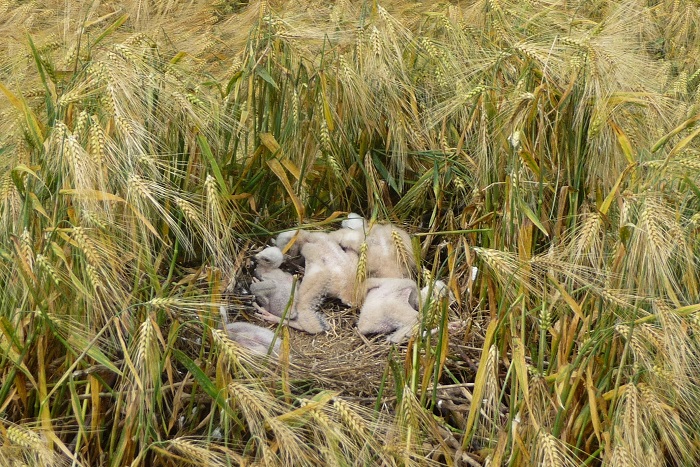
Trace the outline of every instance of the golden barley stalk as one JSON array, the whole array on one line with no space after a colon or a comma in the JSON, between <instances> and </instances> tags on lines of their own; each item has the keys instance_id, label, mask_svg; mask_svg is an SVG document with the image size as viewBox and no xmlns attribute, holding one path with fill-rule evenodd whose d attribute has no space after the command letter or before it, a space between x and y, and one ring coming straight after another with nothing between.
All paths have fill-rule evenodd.
<instances>
[{"instance_id":1,"label":"golden barley stalk","mask_svg":"<svg viewBox=\"0 0 700 467\"><path fill-rule=\"evenodd\" d=\"M115 119L116 125L124 137L128 136L133 137L135 133L134 129L130 121L125 117L121 115L117 115Z\"/></svg>"},{"instance_id":2,"label":"golden barley stalk","mask_svg":"<svg viewBox=\"0 0 700 467\"><path fill-rule=\"evenodd\" d=\"M325 445L318 446L319 451L323 460L324 464L330 467L334 467L342 465L338 463L337 447L338 443L336 440L333 447L333 451L329 446Z\"/></svg>"},{"instance_id":3,"label":"golden barley stalk","mask_svg":"<svg viewBox=\"0 0 700 467\"><path fill-rule=\"evenodd\" d=\"M240 55L236 55L233 59L232 62L225 75L229 77L231 77L239 72L242 68L243 63L241 59Z\"/></svg>"},{"instance_id":4,"label":"golden barley stalk","mask_svg":"<svg viewBox=\"0 0 700 467\"><path fill-rule=\"evenodd\" d=\"M278 442L282 448L282 450L291 455L292 460L299 452L299 448L304 445L303 441L296 436L293 430L278 419L274 417L267 417L265 421L274 433Z\"/></svg>"},{"instance_id":5,"label":"golden barley stalk","mask_svg":"<svg viewBox=\"0 0 700 467\"><path fill-rule=\"evenodd\" d=\"M296 129L299 123L299 97L298 93L296 89L293 90L292 103L292 109L293 125Z\"/></svg>"},{"instance_id":6,"label":"golden barley stalk","mask_svg":"<svg viewBox=\"0 0 700 467\"><path fill-rule=\"evenodd\" d=\"M392 229L391 234L394 246L401 266L403 266L406 270L410 270L410 266L409 253L403 240L397 230Z\"/></svg>"},{"instance_id":7,"label":"golden barley stalk","mask_svg":"<svg viewBox=\"0 0 700 467\"><path fill-rule=\"evenodd\" d=\"M694 333L699 334L700 334L700 313L697 312L692 314L689 318L689 322L691 326Z\"/></svg>"},{"instance_id":8,"label":"golden barley stalk","mask_svg":"<svg viewBox=\"0 0 700 467\"><path fill-rule=\"evenodd\" d=\"M7 438L13 443L23 447L38 450L45 449L45 446L38 434L31 430L16 425L12 425L7 428Z\"/></svg>"},{"instance_id":9,"label":"golden barley stalk","mask_svg":"<svg viewBox=\"0 0 700 467\"><path fill-rule=\"evenodd\" d=\"M633 457L627 448L623 444L623 443L619 441L614 444L613 451L610 461L608 465L622 467L632 467L639 464L633 461Z\"/></svg>"},{"instance_id":10,"label":"golden barley stalk","mask_svg":"<svg viewBox=\"0 0 700 467\"><path fill-rule=\"evenodd\" d=\"M86 166L82 157L84 152L83 148L78 142L73 134L70 132L65 124L60 122L56 124L56 130L53 134L52 141L63 157L63 162L76 179L84 178L83 172Z\"/></svg>"},{"instance_id":11,"label":"golden barley stalk","mask_svg":"<svg viewBox=\"0 0 700 467\"><path fill-rule=\"evenodd\" d=\"M616 324L614 327L615 332L619 334L623 338L629 341L630 346L636 358L638 358L645 355L644 345L638 338L636 333L632 332L632 336L630 333L632 328L630 326L621 324Z\"/></svg>"},{"instance_id":12,"label":"golden barley stalk","mask_svg":"<svg viewBox=\"0 0 700 467\"><path fill-rule=\"evenodd\" d=\"M73 134L79 136L83 132L86 127L88 119L88 114L86 110L82 110L79 115L73 128Z\"/></svg>"},{"instance_id":13,"label":"golden barley stalk","mask_svg":"<svg viewBox=\"0 0 700 467\"><path fill-rule=\"evenodd\" d=\"M72 235L74 239L84 254L89 263L93 265L98 265L101 263L100 256L91 239L87 235L84 229L79 226L77 226L72 229Z\"/></svg>"},{"instance_id":14,"label":"golden barley stalk","mask_svg":"<svg viewBox=\"0 0 700 467\"><path fill-rule=\"evenodd\" d=\"M328 124L325 118L320 118L320 130L319 137L321 149L326 152L331 151L331 139Z\"/></svg>"},{"instance_id":15,"label":"golden barley stalk","mask_svg":"<svg viewBox=\"0 0 700 467\"><path fill-rule=\"evenodd\" d=\"M331 151L324 152L325 157L328 164L331 168L334 175L338 180L343 180L344 176L342 169L336 158Z\"/></svg>"},{"instance_id":16,"label":"golden barley stalk","mask_svg":"<svg viewBox=\"0 0 700 467\"><path fill-rule=\"evenodd\" d=\"M247 413L265 416L269 416L269 412L267 406L270 401L261 399L262 391L254 391L242 384L237 382L233 382L229 384L229 392L237 400L239 407Z\"/></svg>"},{"instance_id":17,"label":"golden barley stalk","mask_svg":"<svg viewBox=\"0 0 700 467\"><path fill-rule=\"evenodd\" d=\"M17 190L14 184L11 176L12 172L7 170L0 179L0 200L5 200L10 198L11 194Z\"/></svg>"},{"instance_id":18,"label":"golden barley stalk","mask_svg":"<svg viewBox=\"0 0 700 467\"><path fill-rule=\"evenodd\" d=\"M672 408L662 402L656 390L647 384L639 383L637 386L639 390L641 407L646 411L655 416L661 420L668 417L667 411Z\"/></svg>"},{"instance_id":19,"label":"golden barley stalk","mask_svg":"<svg viewBox=\"0 0 700 467\"><path fill-rule=\"evenodd\" d=\"M608 289L602 288L597 291L602 298L609 302L613 303L622 307L628 307L629 305L628 301L623 298L625 297L620 296L618 292Z\"/></svg>"},{"instance_id":20,"label":"golden barley stalk","mask_svg":"<svg viewBox=\"0 0 700 467\"><path fill-rule=\"evenodd\" d=\"M83 96L79 93L77 89L73 89L66 92L59 97L56 103L58 107L65 107L71 103L79 101Z\"/></svg>"},{"instance_id":21,"label":"golden barley stalk","mask_svg":"<svg viewBox=\"0 0 700 467\"><path fill-rule=\"evenodd\" d=\"M147 34L141 32L133 35L126 39L123 44L127 46L137 46L150 47L154 47L155 45L148 36Z\"/></svg>"},{"instance_id":22,"label":"golden barley stalk","mask_svg":"<svg viewBox=\"0 0 700 467\"><path fill-rule=\"evenodd\" d=\"M393 26L393 22L394 20L383 6L378 6L377 9L379 16L384 20L384 24L387 33L387 37L395 38L395 30Z\"/></svg>"},{"instance_id":23,"label":"golden barley stalk","mask_svg":"<svg viewBox=\"0 0 700 467\"><path fill-rule=\"evenodd\" d=\"M24 261L28 265L30 269L33 269L34 261L34 253L32 245L33 242L28 230L25 228L20 236L20 252L22 256Z\"/></svg>"},{"instance_id":24,"label":"golden barley stalk","mask_svg":"<svg viewBox=\"0 0 700 467\"><path fill-rule=\"evenodd\" d=\"M260 447L262 451L263 455L263 463L265 466L274 467L281 465L281 461L271 449L263 442Z\"/></svg>"},{"instance_id":25,"label":"golden barley stalk","mask_svg":"<svg viewBox=\"0 0 700 467\"><path fill-rule=\"evenodd\" d=\"M220 211L219 192L218 193L217 183L214 177L207 175L204 185L205 188L206 198L208 206L208 210L212 216L216 217Z\"/></svg>"},{"instance_id":26,"label":"golden barley stalk","mask_svg":"<svg viewBox=\"0 0 700 467\"><path fill-rule=\"evenodd\" d=\"M378 29L373 25L370 35L370 41L373 52L375 56L380 56L382 49L381 39L380 38Z\"/></svg>"},{"instance_id":27,"label":"golden barley stalk","mask_svg":"<svg viewBox=\"0 0 700 467\"><path fill-rule=\"evenodd\" d=\"M364 29L361 27L357 27L357 33L355 43L355 56L359 59L364 56L364 44L365 40Z\"/></svg>"},{"instance_id":28,"label":"golden barley stalk","mask_svg":"<svg viewBox=\"0 0 700 467\"><path fill-rule=\"evenodd\" d=\"M96 268L90 264L85 264L85 268L86 274L91 285L94 291L97 292L98 289L102 287L102 284L99 279L100 275Z\"/></svg>"},{"instance_id":29,"label":"golden barley stalk","mask_svg":"<svg viewBox=\"0 0 700 467\"><path fill-rule=\"evenodd\" d=\"M200 217L198 213L193 204L181 198L177 197L175 199L175 203L182 212L188 221L195 225L200 225Z\"/></svg>"},{"instance_id":30,"label":"golden barley stalk","mask_svg":"<svg viewBox=\"0 0 700 467\"><path fill-rule=\"evenodd\" d=\"M59 276L57 272L54 267L50 263L47 257L39 253L36 258L36 263L40 269L46 272L51 278L55 285L59 285L61 281Z\"/></svg>"},{"instance_id":31,"label":"golden barley stalk","mask_svg":"<svg viewBox=\"0 0 700 467\"><path fill-rule=\"evenodd\" d=\"M182 92L176 91L172 91L172 95L175 99L181 108L187 112L188 112L191 106L191 102L188 100L187 93L183 94Z\"/></svg>"},{"instance_id":32,"label":"golden barley stalk","mask_svg":"<svg viewBox=\"0 0 700 467\"><path fill-rule=\"evenodd\" d=\"M345 79L348 83L352 82L354 79L354 73L352 69L348 63L345 54L339 56L338 60L339 64L339 67L342 72Z\"/></svg>"},{"instance_id":33,"label":"golden barley stalk","mask_svg":"<svg viewBox=\"0 0 700 467\"><path fill-rule=\"evenodd\" d=\"M654 204L648 199L640 213L640 219L642 226L646 233L654 252L661 258L667 257L666 251L668 251L667 242L664 241L665 235L657 220L658 211L655 214Z\"/></svg>"},{"instance_id":34,"label":"golden barley stalk","mask_svg":"<svg viewBox=\"0 0 700 467\"><path fill-rule=\"evenodd\" d=\"M419 40L420 45L426 50L431 58L438 58L439 54L437 48L429 38L422 35Z\"/></svg>"},{"instance_id":35,"label":"golden barley stalk","mask_svg":"<svg viewBox=\"0 0 700 467\"><path fill-rule=\"evenodd\" d=\"M662 351L663 347L662 337L660 334L660 330L654 326L648 323L644 323L637 327L636 326L637 335L645 342L651 344L655 348Z\"/></svg>"},{"instance_id":36,"label":"golden barley stalk","mask_svg":"<svg viewBox=\"0 0 700 467\"><path fill-rule=\"evenodd\" d=\"M498 250L484 248L478 247L474 247L474 250L485 263L493 270L501 274L503 279L507 280L511 277L517 277L516 273L517 269L517 264L514 260L512 254Z\"/></svg>"},{"instance_id":37,"label":"golden barley stalk","mask_svg":"<svg viewBox=\"0 0 700 467\"><path fill-rule=\"evenodd\" d=\"M323 432L330 435L333 431L332 425L332 421L324 414L315 407L308 412L311 416L320 426Z\"/></svg>"},{"instance_id":38,"label":"golden barley stalk","mask_svg":"<svg viewBox=\"0 0 700 467\"><path fill-rule=\"evenodd\" d=\"M241 351L239 346L234 342L229 339L225 331L220 329L213 329L212 332L213 339L217 346L223 353L228 362L236 367L240 366Z\"/></svg>"},{"instance_id":39,"label":"golden barley stalk","mask_svg":"<svg viewBox=\"0 0 700 467\"><path fill-rule=\"evenodd\" d=\"M431 297L427 298L426 303L422 303L421 306L423 307L422 312L425 317L428 330L436 327L441 317L439 305L440 305L440 300L434 292ZM428 305L426 309L426 304Z\"/></svg>"},{"instance_id":40,"label":"golden barley stalk","mask_svg":"<svg viewBox=\"0 0 700 467\"><path fill-rule=\"evenodd\" d=\"M10 441L28 450L27 454L36 456L32 460L43 466L56 465L56 455L47 445L38 434L33 431L27 429L16 425L12 425L7 428L7 436Z\"/></svg>"},{"instance_id":41,"label":"golden barley stalk","mask_svg":"<svg viewBox=\"0 0 700 467\"><path fill-rule=\"evenodd\" d=\"M364 295L364 284L366 280L367 276L367 257L368 245L366 241L361 244L359 251L359 257L358 264L356 272L355 285L355 294L356 298L355 302L359 305L361 304L362 298Z\"/></svg>"},{"instance_id":42,"label":"golden barley stalk","mask_svg":"<svg viewBox=\"0 0 700 467\"><path fill-rule=\"evenodd\" d=\"M178 451L189 461L195 461L201 465L212 465L212 455L211 450L200 447L188 440L181 438L176 438L168 441L171 447L172 447Z\"/></svg>"},{"instance_id":43,"label":"golden barley stalk","mask_svg":"<svg viewBox=\"0 0 700 467\"><path fill-rule=\"evenodd\" d=\"M110 77L107 71L107 66L103 62L97 61L91 61L87 68L87 73L91 76L100 84L109 83Z\"/></svg>"},{"instance_id":44,"label":"golden barley stalk","mask_svg":"<svg viewBox=\"0 0 700 467\"><path fill-rule=\"evenodd\" d=\"M555 437L550 434L543 431L538 437L540 465L544 465L554 467L565 465L564 456Z\"/></svg>"},{"instance_id":45,"label":"golden barley stalk","mask_svg":"<svg viewBox=\"0 0 700 467\"><path fill-rule=\"evenodd\" d=\"M544 61L540 56L535 46L525 43L520 43L513 45L514 49L519 51L525 55L533 61L542 62Z\"/></svg>"},{"instance_id":46,"label":"golden barley stalk","mask_svg":"<svg viewBox=\"0 0 700 467\"><path fill-rule=\"evenodd\" d=\"M141 200L150 198L148 189L146 184L144 180L139 176L135 174L131 174L128 179L127 184L127 188L128 194L136 197L136 198Z\"/></svg>"},{"instance_id":47,"label":"golden barley stalk","mask_svg":"<svg viewBox=\"0 0 700 467\"><path fill-rule=\"evenodd\" d=\"M494 419L493 421L497 423L499 414L498 406L499 394L498 367L499 354L497 346L493 345L489 348L489 351L486 363L485 376L485 387L484 391L485 407L486 412L490 414Z\"/></svg>"},{"instance_id":48,"label":"golden barley stalk","mask_svg":"<svg viewBox=\"0 0 700 467\"><path fill-rule=\"evenodd\" d=\"M55 124L53 135L52 133L53 142L58 144L62 144L65 139L70 133L67 126L62 122L60 121Z\"/></svg>"},{"instance_id":49,"label":"golden barley stalk","mask_svg":"<svg viewBox=\"0 0 700 467\"><path fill-rule=\"evenodd\" d=\"M367 432L364 419L352 409L346 401L338 397L333 399L333 406L338 413L344 425L351 429L358 437L365 437Z\"/></svg>"},{"instance_id":50,"label":"golden barley stalk","mask_svg":"<svg viewBox=\"0 0 700 467\"><path fill-rule=\"evenodd\" d=\"M89 153L96 167L101 167L103 163L106 151L106 137L104 131L101 126L96 115L91 115L90 120L89 135L90 149Z\"/></svg>"},{"instance_id":51,"label":"golden barley stalk","mask_svg":"<svg viewBox=\"0 0 700 467\"><path fill-rule=\"evenodd\" d=\"M176 297L157 297L152 299L145 303L145 304L150 306L156 309L166 310L172 307L181 307L187 304L182 300Z\"/></svg>"},{"instance_id":52,"label":"golden barley stalk","mask_svg":"<svg viewBox=\"0 0 700 467\"><path fill-rule=\"evenodd\" d=\"M120 55L126 60L132 62L137 62L137 57L132 51L126 44L116 44L114 47L114 51Z\"/></svg>"},{"instance_id":53,"label":"golden barley stalk","mask_svg":"<svg viewBox=\"0 0 700 467\"><path fill-rule=\"evenodd\" d=\"M87 160L85 151L73 134L67 134L64 147L69 162L72 164L72 169L77 180L84 185L90 184L91 181L89 177L91 170Z\"/></svg>"},{"instance_id":54,"label":"golden barley stalk","mask_svg":"<svg viewBox=\"0 0 700 467\"><path fill-rule=\"evenodd\" d=\"M150 316L147 316L141 324L138 333L136 354L134 360L136 366L142 365L146 363L146 360L151 357L147 354L152 347L155 337L155 332L152 321Z\"/></svg>"},{"instance_id":55,"label":"golden barley stalk","mask_svg":"<svg viewBox=\"0 0 700 467\"><path fill-rule=\"evenodd\" d=\"M590 249L595 244L600 232L602 225L602 217L596 212L588 214L580 230L576 243L576 250L577 256L585 255L589 255L597 252Z\"/></svg>"},{"instance_id":56,"label":"golden barley stalk","mask_svg":"<svg viewBox=\"0 0 700 467\"><path fill-rule=\"evenodd\" d=\"M100 96L100 102L105 114L109 116L114 116L116 112L116 102L114 98L111 93L107 92Z\"/></svg>"},{"instance_id":57,"label":"golden barley stalk","mask_svg":"<svg viewBox=\"0 0 700 467\"><path fill-rule=\"evenodd\" d=\"M539 327L541 331L545 331L550 328L551 322L551 312L550 307L546 306L542 306L540 310L539 317L538 315L539 323Z\"/></svg>"},{"instance_id":58,"label":"golden barley stalk","mask_svg":"<svg viewBox=\"0 0 700 467\"><path fill-rule=\"evenodd\" d=\"M86 224L91 224L99 227L105 230L108 230L108 225L102 217L97 213L89 209L80 209L80 215L86 220Z\"/></svg>"},{"instance_id":59,"label":"golden barley stalk","mask_svg":"<svg viewBox=\"0 0 700 467\"><path fill-rule=\"evenodd\" d=\"M662 380L663 384L669 385L671 387L678 382L678 376L675 371L663 367L657 363L652 366L649 370L651 374L658 378Z\"/></svg>"},{"instance_id":60,"label":"golden barley stalk","mask_svg":"<svg viewBox=\"0 0 700 467\"><path fill-rule=\"evenodd\" d=\"M412 442L410 431L418 425L418 417L414 406L415 402L415 397L413 391L408 386L404 386L401 404L398 412L401 418L404 428L408 429L407 437L406 441L409 446Z\"/></svg>"}]
</instances>

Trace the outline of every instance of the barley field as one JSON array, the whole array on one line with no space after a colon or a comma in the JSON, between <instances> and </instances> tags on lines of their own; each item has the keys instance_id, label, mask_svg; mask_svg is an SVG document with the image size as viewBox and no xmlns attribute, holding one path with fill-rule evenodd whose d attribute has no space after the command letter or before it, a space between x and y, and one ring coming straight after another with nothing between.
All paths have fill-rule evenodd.
<instances>
[{"instance_id":1,"label":"barley field","mask_svg":"<svg viewBox=\"0 0 700 467\"><path fill-rule=\"evenodd\" d=\"M700 466L700 126L700 4L694 0L457 0L434 2L336 0L95 2L4 0L0 2L0 455L0 466L360 465L415 466ZM339 329L315 340L280 325L281 355L273 361L258 358L229 339L221 327L220 306L238 320L254 316L250 298L243 293L250 255L280 231L294 227L336 228L349 211L401 226L413 234L413 253L420 265L419 284L444 279L453 295L422 309L420 331L406 345L392 346L378 338L362 341L352 330L356 309L327 311Z\"/></svg>"}]
</instances>

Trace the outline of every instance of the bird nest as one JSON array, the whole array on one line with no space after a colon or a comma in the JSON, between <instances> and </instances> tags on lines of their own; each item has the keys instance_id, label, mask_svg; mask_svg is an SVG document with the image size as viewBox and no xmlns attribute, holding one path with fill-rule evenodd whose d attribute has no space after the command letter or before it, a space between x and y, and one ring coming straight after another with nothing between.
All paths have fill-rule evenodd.
<instances>
[{"instance_id":1,"label":"bird nest","mask_svg":"<svg viewBox=\"0 0 700 467\"><path fill-rule=\"evenodd\" d=\"M356 326L360 310L356 307L347 307L338 300L326 298L319 311L326 319L330 328L326 333L310 334L287 326L280 335L289 342L289 376L301 391L323 389L337 391L346 399L373 406L378 402L390 406L397 395L397 386L403 384L411 367L416 335L408 342L398 345L387 342L386 335L361 335ZM448 310L448 321L463 323L459 327L449 326L447 353L442 365L440 381L427 378L437 397L447 402L457 414L469 406L470 388L475 378L484 340L484 330L489 317L478 310L478 297L474 297L469 290L474 279L458 273L467 282L457 284L464 299L461 304L452 303ZM250 293L250 286L253 281L253 266L249 259L252 252L262 250L265 246L248 244L236 261L235 272L226 288L230 306L229 321L246 321L272 330L278 326L262 319L253 305L255 298ZM305 272L298 258L287 258L281 268L302 278ZM431 340L430 345L437 346L437 337ZM418 345L418 349L423 355L427 350ZM426 368L418 368L422 373Z\"/></svg>"},{"instance_id":2,"label":"bird nest","mask_svg":"<svg viewBox=\"0 0 700 467\"><path fill-rule=\"evenodd\" d=\"M348 308L336 300L326 300L320 311L325 317L330 327L329 331L317 334L310 334L287 327L290 352L290 376L297 381L310 381L317 387L337 391L347 399L373 405L384 387L382 400L386 402L394 397L394 374L391 361L396 362L395 368L402 368L410 343L395 345L387 342L386 335L365 336L359 333L356 326L359 310L353 307ZM445 367L451 379L445 383L452 383L456 378L461 381L473 381L477 366L483 334L478 323L470 318L473 313L453 304L449 311L449 321L462 323L460 327L450 329L448 351ZM260 319L252 303L254 298L246 292L251 279L250 272L245 269L237 279L236 293L229 299L236 303L237 314L236 321L245 321L274 330L278 326Z\"/></svg>"}]
</instances>

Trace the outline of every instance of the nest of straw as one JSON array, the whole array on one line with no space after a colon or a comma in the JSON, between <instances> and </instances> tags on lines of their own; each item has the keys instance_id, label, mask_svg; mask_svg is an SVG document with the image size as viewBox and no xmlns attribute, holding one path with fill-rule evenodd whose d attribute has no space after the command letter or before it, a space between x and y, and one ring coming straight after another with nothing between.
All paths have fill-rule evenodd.
<instances>
[{"instance_id":1,"label":"nest of straw","mask_svg":"<svg viewBox=\"0 0 700 467\"><path fill-rule=\"evenodd\" d=\"M316 386L340 392L346 399L373 404L380 394L380 388L384 387L384 402L394 396L393 374L389 367L392 359L401 367L406 358L408 343L396 346L386 342L386 335L364 336L355 328L360 309L346 307L335 300L326 300L319 312L325 316L330 326L330 331L314 335L288 328L291 367L290 375L294 380L312 382ZM471 382L476 371L480 354L481 328L464 316L470 313L453 304L450 311L451 319L465 321L465 326L449 334L448 356L445 364L451 375ZM237 320L244 320L274 330L277 325L259 319L252 304L253 296L242 294L246 287L239 287L235 301L239 304ZM244 284L250 281L250 276L243 278Z\"/></svg>"}]
</instances>

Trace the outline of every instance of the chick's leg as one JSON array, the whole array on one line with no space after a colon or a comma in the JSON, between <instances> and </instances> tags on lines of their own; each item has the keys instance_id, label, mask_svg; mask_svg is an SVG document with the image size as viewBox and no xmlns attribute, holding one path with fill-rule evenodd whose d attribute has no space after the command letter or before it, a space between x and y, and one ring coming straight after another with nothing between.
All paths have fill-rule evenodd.
<instances>
[{"instance_id":1,"label":"chick's leg","mask_svg":"<svg viewBox=\"0 0 700 467\"><path fill-rule=\"evenodd\" d=\"M263 308L258 305L254 303L254 306L258 312L258 317L266 321L274 323L278 323L282 322L282 318L269 312ZM288 319L285 319L285 324L295 329L306 331L304 323L300 323L297 319L292 320Z\"/></svg>"},{"instance_id":2,"label":"chick's leg","mask_svg":"<svg viewBox=\"0 0 700 467\"><path fill-rule=\"evenodd\" d=\"M316 312L320 305L327 291L327 286L328 278L323 270L312 268L307 268L307 272L299 286L294 306L296 313L300 314L308 312Z\"/></svg>"}]
</instances>

